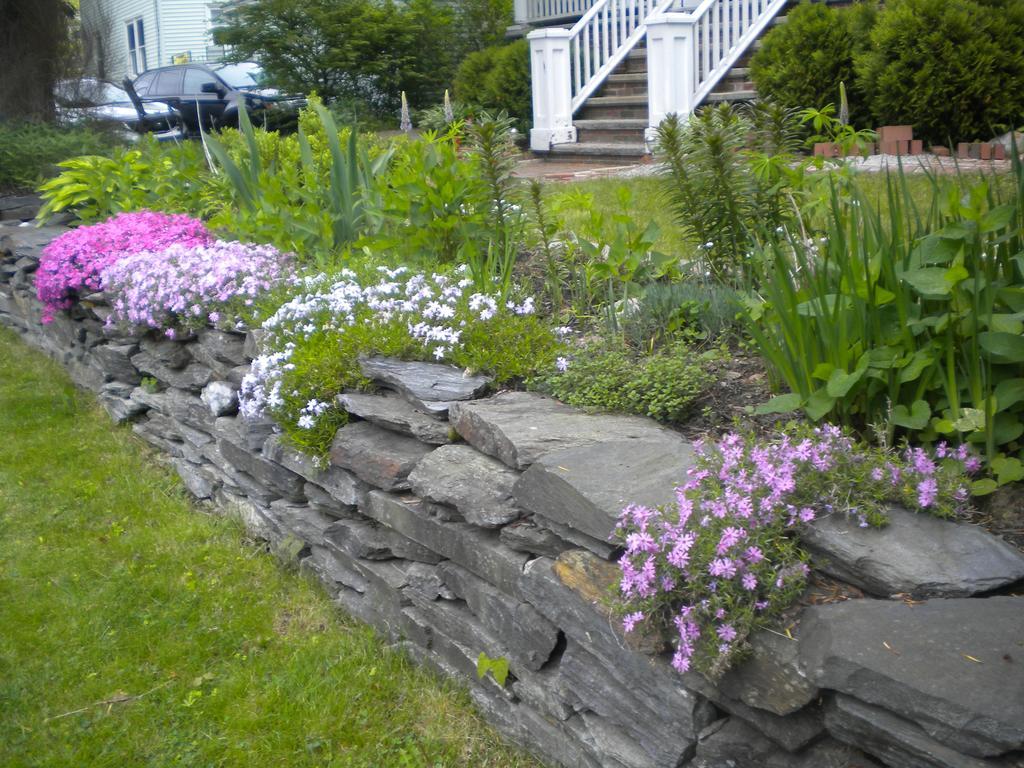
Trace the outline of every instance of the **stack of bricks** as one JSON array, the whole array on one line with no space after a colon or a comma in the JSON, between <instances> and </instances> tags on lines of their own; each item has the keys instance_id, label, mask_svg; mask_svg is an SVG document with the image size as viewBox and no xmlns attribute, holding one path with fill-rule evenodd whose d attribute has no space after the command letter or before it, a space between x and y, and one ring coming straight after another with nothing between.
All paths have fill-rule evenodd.
<instances>
[{"instance_id":1,"label":"stack of bricks","mask_svg":"<svg viewBox=\"0 0 1024 768\"><path fill-rule=\"evenodd\" d=\"M913 128L909 125L883 126L877 129L879 154L903 156L923 154L923 142L913 138Z\"/></svg>"},{"instance_id":2,"label":"stack of bricks","mask_svg":"<svg viewBox=\"0 0 1024 768\"><path fill-rule=\"evenodd\" d=\"M975 142L959 142L957 149L958 158L965 159L992 160L1006 160L1006 148L1001 143Z\"/></svg>"}]
</instances>

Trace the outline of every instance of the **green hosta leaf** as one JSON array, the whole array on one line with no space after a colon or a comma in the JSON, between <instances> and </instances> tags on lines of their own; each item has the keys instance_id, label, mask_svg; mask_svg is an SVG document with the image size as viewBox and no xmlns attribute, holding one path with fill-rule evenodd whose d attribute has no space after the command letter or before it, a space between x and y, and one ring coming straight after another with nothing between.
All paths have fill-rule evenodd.
<instances>
[{"instance_id":1,"label":"green hosta leaf","mask_svg":"<svg viewBox=\"0 0 1024 768\"><path fill-rule=\"evenodd\" d=\"M1024 336L1012 333L993 331L979 333L978 338L979 344L992 358L994 362L1015 363L1024 362Z\"/></svg>"},{"instance_id":2,"label":"green hosta leaf","mask_svg":"<svg viewBox=\"0 0 1024 768\"><path fill-rule=\"evenodd\" d=\"M833 398L838 398L845 397L850 391L863 377L867 369L866 367L861 367L851 373L847 373L839 369L834 369L828 378L826 389L827 395Z\"/></svg>"},{"instance_id":3,"label":"green hosta leaf","mask_svg":"<svg viewBox=\"0 0 1024 768\"><path fill-rule=\"evenodd\" d=\"M782 395L776 396L767 402L760 405L755 408L755 414L761 415L770 414L788 413L799 409L803 401L799 393L790 393Z\"/></svg>"},{"instance_id":4,"label":"green hosta leaf","mask_svg":"<svg viewBox=\"0 0 1024 768\"><path fill-rule=\"evenodd\" d=\"M913 402L909 410L905 405L901 404L894 407L893 412L892 420L895 425L910 429L919 430L924 429L928 424L931 414L931 410L927 402L923 400L918 400Z\"/></svg>"},{"instance_id":5,"label":"green hosta leaf","mask_svg":"<svg viewBox=\"0 0 1024 768\"><path fill-rule=\"evenodd\" d=\"M836 367L832 364L827 362L817 364L812 373L812 378L822 381L828 381Z\"/></svg>"},{"instance_id":6,"label":"green hosta leaf","mask_svg":"<svg viewBox=\"0 0 1024 768\"><path fill-rule=\"evenodd\" d=\"M1004 410L1023 400L1024 400L1024 378L1013 378L1001 381L996 387L994 393L996 400L998 410Z\"/></svg>"},{"instance_id":7,"label":"green hosta leaf","mask_svg":"<svg viewBox=\"0 0 1024 768\"><path fill-rule=\"evenodd\" d=\"M1011 413L998 413L993 420L992 435L995 444L1000 445L1004 445L1018 439L1024 432L1024 424L1021 423L1019 414Z\"/></svg>"},{"instance_id":8,"label":"green hosta leaf","mask_svg":"<svg viewBox=\"0 0 1024 768\"><path fill-rule=\"evenodd\" d=\"M899 370L898 381L900 384L917 380L920 377L921 373L934 363L934 359L929 350L922 349L917 351L912 357L909 363Z\"/></svg>"},{"instance_id":9,"label":"green hosta leaf","mask_svg":"<svg viewBox=\"0 0 1024 768\"><path fill-rule=\"evenodd\" d=\"M979 223L979 230L982 235L1000 230L1008 226L1015 212L1015 206L1008 204L991 209L983 215Z\"/></svg>"},{"instance_id":10,"label":"green hosta leaf","mask_svg":"<svg viewBox=\"0 0 1024 768\"><path fill-rule=\"evenodd\" d=\"M805 413L814 421L820 420L834 408L837 398L829 395L824 387L814 392L808 399L804 406Z\"/></svg>"},{"instance_id":11,"label":"green hosta leaf","mask_svg":"<svg viewBox=\"0 0 1024 768\"><path fill-rule=\"evenodd\" d=\"M951 289L951 285L946 276L947 270L937 267L925 267L907 271L902 275L902 279L923 296L930 297L940 297L948 295Z\"/></svg>"},{"instance_id":12,"label":"green hosta leaf","mask_svg":"<svg viewBox=\"0 0 1024 768\"><path fill-rule=\"evenodd\" d=\"M1019 314L992 314L989 324L989 329L993 331L1002 332L1018 335L1024 332L1024 322L1021 321Z\"/></svg>"},{"instance_id":13,"label":"green hosta leaf","mask_svg":"<svg viewBox=\"0 0 1024 768\"><path fill-rule=\"evenodd\" d=\"M962 408L961 415L954 423L954 427L961 432L977 432L985 429L985 413L983 410L974 408Z\"/></svg>"},{"instance_id":14,"label":"green hosta leaf","mask_svg":"<svg viewBox=\"0 0 1024 768\"><path fill-rule=\"evenodd\" d=\"M990 478L978 479L971 484L971 494L975 496L983 496L988 495L997 490L998 486L997 482Z\"/></svg>"},{"instance_id":15,"label":"green hosta leaf","mask_svg":"<svg viewBox=\"0 0 1024 768\"><path fill-rule=\"evenodd\" d=\"M944 278L950 286L955 286L961 282L970 278L970 274L961 264L956 264L945 272Z\"/></svg>"},{"instance_id":16,"label":"green hosta leaf","mask_svg":"<svg viewBox=\"0 0 1024 768\"><path fill-rule=\"evenodd\" d=\"M932 235L923 239L914 251L917 262L924 264L947 264L954 258L961 248L961 244L958 239L947 238L939 235Z\"/></svg>"},{"instance_id":17,"label":"green hosta leaf","mask_svg":"<svg viewBox=\"0 0 1024 768\"><path fill-rule=\"evenodd\" d=\"M993 472L996 474L999 485L1004 485L1011 482L1017 482L1024 479L1024 466L1019 458L1000 456L991 461L990 466Z\"/></svg>"}]
</instances>

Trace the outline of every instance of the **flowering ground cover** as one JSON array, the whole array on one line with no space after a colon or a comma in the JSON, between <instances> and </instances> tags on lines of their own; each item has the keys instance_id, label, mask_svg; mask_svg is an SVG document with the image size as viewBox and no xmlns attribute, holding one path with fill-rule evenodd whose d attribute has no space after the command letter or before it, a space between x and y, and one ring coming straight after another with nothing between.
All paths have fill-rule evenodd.
<instances>
[{"instance_id":1,"label":"flowering ground cover","mask_svg":"<svg viewBox=\"0 0 1024 768\"><path fill-rule=\"evenodd\" d=\"M336 430L345 423L346 412L333 401L345 388L359 388L369 384L359 373L359 354L382 354L417 360L448 362L469 370L493 375L498 383L525 376L553 362L559 344L549 324L537 318L532 296L519 301L474 291L464 269L449 275L416 273L404 268L380 267L365 278L345 269L334 279L324 273L306 278L297 286L297 292L262 323L264 352L253 363L252 370L243 381L240 399L243 415L272 417L295 444L317 455L325 452Z\"/></svg>"},{"instance_id":2,"label":"flowering ground cover","mask_svg":"<svg viewBox=\"0 0 1024 768\"><path fill-rule=\"evenodd\" d=\"M112 298L111 323L124 323L163 331L172 338L180 331L219 324L236 325L243 315L247 318L252 316L256 302L291 275L292 258L272 247L221 241L201 245L186 237L167 245L161 250L142 250L123 257L107 266L101 274L101 286Z\"/></svg>"},{"instance_id":3,"label":"flowering ground cover","mask_svg":"<svg viewBox=\"0 0 1024 768\"><path fill-rule=\"evenodd\" d=\"M746 638L756 627L768 625L795 601L806 585L808 559L797 541L798 530L824 512L852 515L864 526L886 524L886 504L893 503L946 518L962 512L968 498L967 477L979 469L981 462L964 445L954 450L942 442L932 454L916 447L898 453L866 448L832 425L782 435L773 441L731 433L716 444L697 444L697 462L676 492L677 505L659 510L631 504L624 509L615 535L626 547L620 562L623 628L630 633L640 625L675 628L673 666L682 673L694 668L716 678L742 655Z\"/></svg>"},{"instance_id":4,"label":"flowering ground cover","mask_svg":"<svg viewBox=\"0 0 1024 768\"><path fill-rule=\"evenodd\" d=\"M240 523L200 513L188 503L183 487L129 431L111 430L108 418L91 397L77 392L60 367L0 330L0 428L8 441L0 456L0 626L0 764L7 766L219 765L351 767L368 766L527 768L538 764L506 746L472 710L467 696L387 650L368 627L341 616L321 590L279 567L246 540Z\"/></svg>"},{"instance_id":5,"label":"flowering ground cover","mask_svg":"<svg viewBox=\"0 0 1024 768\"><path fill-rule=\"evenodd\" d=\"M173 244L188 247L210 244L214 238L201 221L184 215L172 215L148 211L119 214L102 223L73 230L58 237L44 249L36 277L37 296L46 304L46 321L56 311L69 308L76 295L101 290L103 270L128 255L142 251L156 251Z\"/></svg>"}]
</instances>

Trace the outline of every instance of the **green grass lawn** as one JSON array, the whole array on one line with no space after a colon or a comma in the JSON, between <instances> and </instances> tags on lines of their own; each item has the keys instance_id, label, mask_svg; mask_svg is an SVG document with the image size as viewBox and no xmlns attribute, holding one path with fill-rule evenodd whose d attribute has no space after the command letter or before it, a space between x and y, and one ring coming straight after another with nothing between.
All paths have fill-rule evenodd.
<instances>
[{"instance_id":1,"label":"green grass lawn","mask_svg":"<svg viewBox=\"0 0 1024 768\"><path fill-rule=\"evenodd\" d=\"M76 391L60 368L0 330L0 674L0 766L129 767L144 766L534 766L538 764L502 743L472 710L467 695L387 651L371 630L339 614L322 591L262 552L236 522L193 509L179 483L127 429L115 429L91 397Z\"/></svg>"}]
</instances>

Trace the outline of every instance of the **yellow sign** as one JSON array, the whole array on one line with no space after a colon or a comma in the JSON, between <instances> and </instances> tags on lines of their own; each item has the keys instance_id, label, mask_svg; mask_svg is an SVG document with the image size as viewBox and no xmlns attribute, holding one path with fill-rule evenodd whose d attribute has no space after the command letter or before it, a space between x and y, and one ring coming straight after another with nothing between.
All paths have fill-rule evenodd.
<instances>
[{"instance_id":1,"label":"yellow sign","mask_svg":"<svg viewBox=\"0 0 1024 768\"><path fill-rule=\"evenodd\" d=\"M191 56L190 52L184 52L186 53L176 54L172 56L172 64L176 65L185 64L191 62Z\"/></svg>"}]
</instances>

